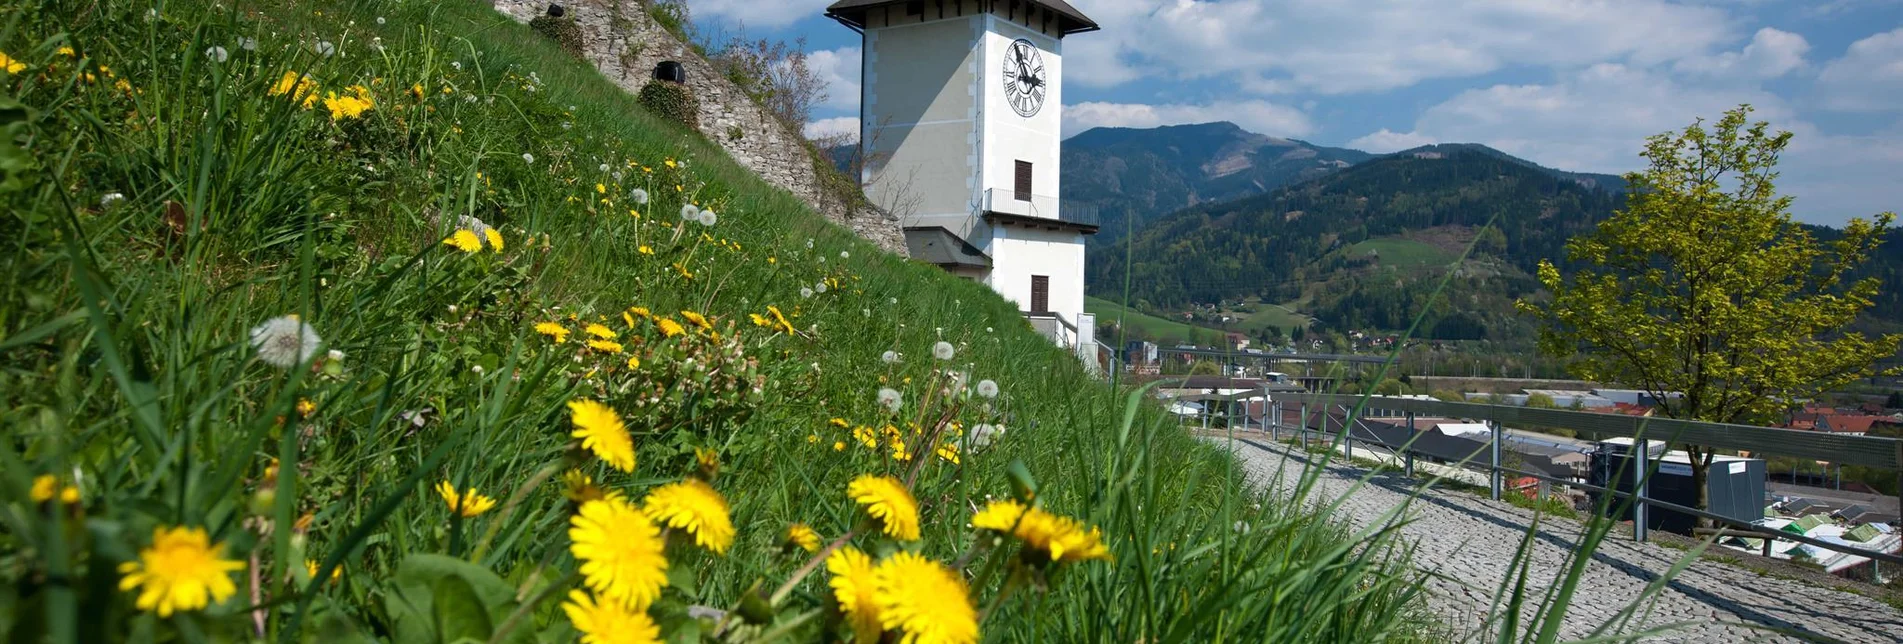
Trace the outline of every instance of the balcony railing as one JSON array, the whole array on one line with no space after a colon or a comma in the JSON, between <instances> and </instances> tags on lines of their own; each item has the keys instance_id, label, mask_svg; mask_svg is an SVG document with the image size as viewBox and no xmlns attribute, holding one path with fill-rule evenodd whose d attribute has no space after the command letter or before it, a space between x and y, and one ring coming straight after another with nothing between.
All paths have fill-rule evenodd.
<instances>
[{"instance_id":1,"label":"balcony railing","mask_svg":"<svg viewBox=\"0 0 1903 644\"><path fill-rule=\"evenodd\" d=\"M1095 205L1061 206L1057 196L1036 194L1022 195L1010 189L994 188L985 191L981 208L984 212L1032 218L1057 220L1065 223L1096 228L1099 224ZM1027 195L1029 199L1018 199Z\"/></svg>"}]
</instances>

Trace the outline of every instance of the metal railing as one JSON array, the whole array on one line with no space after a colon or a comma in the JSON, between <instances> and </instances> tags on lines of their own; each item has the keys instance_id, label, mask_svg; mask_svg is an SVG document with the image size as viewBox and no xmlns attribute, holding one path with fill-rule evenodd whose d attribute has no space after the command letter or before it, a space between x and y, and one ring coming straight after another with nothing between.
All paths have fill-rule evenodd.
<instances>
[{"instance_id":1,"label":"metal railing","mask_svg":"<svg viewBox=\"0 0 1903 644\"><path fill-rule=\"evenodd\" d=\"M1709 447L1815 459L1898 471L1899 484L1903 486L1903 440L1865 436L1851 436L1743 425L1460 402L1369 396L1359 415L1352 410L1361 402L1357 395L1293 394L1268 394L1268 430L1276 439L1283 430L1299 435L1306 446L1311 407L1321 408L1319 434L1341 440L1352 459L1355 440L1402 455L1404 476L1414 477L1414 438L1422 436L1415 424L1418 415L1483 421L1490 431L1487 443L1454 465L1482 467L1488 477L1490 499L1501 499L1503 476L1510 474L1614 496L1631 504L1634 540L1646 541L1650 508L1665 509L1721 523L1722 529L1697 529L1696 533L1763 538L1767 556L1773 540L1781 539L1882 562L1903 565L1903 555L1854 547L1780 530L1646 496L1650 480L1662 460L1651 458L1649 442L1686 443ZM1623 462L1648 464L1619 474L1632 477L1632 492L1505 466L1502 460L1504 423L1562 428L1635 439ZM1403 417L1411 440L1394 446L1368 430L1362 419L1372 417ZM1292 405L1302 421L1293 429L1284 424L1284 412ZM1331 420L1341 424L1334 433L1327 426ZM1487 453L1485 462L1476 462L1483 450Z\"/></svg>"},{"instance_id":2,"label":"metal railing","mask_svg":"<svg viewBox=\"0 0 1903 644\"><path fill-rule=\"evenodd\" d=\"M1061 206L1058 196L1038 194L1021 195L1012 189L992 188L984 191L980 211L1034 218L1055 220L1067 223L1094 227L1100 225L1096 207L1087 205ZM1018 199L1027 195L1030 199Z\"/></svg>"}]
</instances>

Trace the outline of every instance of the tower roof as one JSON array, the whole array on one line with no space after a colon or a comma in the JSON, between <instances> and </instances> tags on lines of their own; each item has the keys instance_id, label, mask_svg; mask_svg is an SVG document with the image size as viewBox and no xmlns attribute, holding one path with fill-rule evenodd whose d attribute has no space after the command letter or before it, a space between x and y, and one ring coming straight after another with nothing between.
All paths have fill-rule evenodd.
<instances>
[{"instance_id":1,"label":"tower roof","mask_svg":"<svg viewBox=\"0 0 1903 644\"><path fill-rule=\"evenodd\" d=\"M1065 0L1008 0L1041 7L1059 18L1059 33L1066 35L1098 30L1100 26ZM855 29L864 29L866 11L878 7L904 4L908 2L923 2L923 0L838 0L827 8L826 15Z\"/></svg>"}]
</instances>

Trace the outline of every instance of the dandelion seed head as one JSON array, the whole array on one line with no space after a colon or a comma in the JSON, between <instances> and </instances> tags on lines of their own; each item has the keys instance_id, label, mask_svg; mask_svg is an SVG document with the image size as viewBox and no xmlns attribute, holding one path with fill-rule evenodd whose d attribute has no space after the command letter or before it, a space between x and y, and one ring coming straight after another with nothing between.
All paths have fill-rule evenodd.
<instances>
[{"instance_id":1,"label":"dandelion seed head","mask_svg":"<svg viewBox=\"0 0 1903 644\"><path fill-rule=\"evenodd\" d=\"M293 315L286 315L270 319L252 328L249 334L250 340L260 359L268 364L282 368L290 368L300 364L315 354L320 347L322 340L310 325L303 322Z\"/></svg>"},{"instance_id":2,"label":"dandelion seed head","mask_svg":"<svg viewBox=\"0 0 1903 644\"><path fill-rule=\"evenodd\" d=\"M933 356L940 360L951 360L955 354L955 348L949 342L939 341L933 345Z\"/></svg>"},{"instance_id":3,"label":"dandelion seed head","mask_svg":"<svg viewBox=\"0 0 1903 644\"><path fill-rule=\"evenodd\" d=\"M315 49L320 55L328 57L333 55L336 51L336 48L334 44L328 41L321 41L316 44Z\"/></svg>"},{"instance_id":4,"label":"dandelion seed head","mask_svg":"<svg viewBox=\"0 0 1903 644\"><path fill-rule=\"evenodd\" d=\"M888 350L881 355L881 360L886 363L890 364L899 362L900 356L896 351Z\"/></svg>"},{"instance_id":5,"label":"dandelion seed head","mask_svg":"<svg viewBox=\"0 0 1903 644\"><path fill-rule=\"evenodd\" d=\"M818 293L825 293L828 288L825 282L821 281L814 286L814 290Z\"/></svg>"},{"instance_id":6,"label":"dandelion seed head","mask_svg":"<svg viewBox=\"0 0 1903 644\"><path fill-rule=\"evenodd\" d=\"M981 398L991 399L996 397L999 392L999 387L995 381L988 379L984 379L979 382L976 387L976 392Z\"/></svg>"},{"instance_id":7,"label":"dandelion seed head","mask_svg":"<svg viewBox=\"0 0 1903 644\"><path fill-rule=\"evenodd\" d=\"M814 291L810 288L806 287L802 287L800 291L801 298L810 298L814 296Z\"/></svg>"},{"instance_id":8,"label":"dandelion seed head","mask_svg":"<svg viewBox=\"0 0 1903 644\"><path fill-rule=\"evenodd\" d=\"M698 218L699 223L706 227L714 226L718 222L718 217L714 210L709 209L700 212Z\"/></svg>"},{"instance_id":9,"label":"dandelion seed head","mask_svg":"<svg viewBox=\"0 0 1903 644\"><path fill-rule=\"evenodd\" d=\"M649 202L650 198L649 194L645 189L635 188L630 192L630 197L636 204L646 206Z\"/></svg>"},{"instance_id":10,"label":"dandelion seed head","mask_svg":"<svg viewBox=\"0 0 1903 644\"><path fill-rule=\"evenodd\" d=\"M206 57L218 63L222 63L228 60L228 53L225 48L218 46L213 46L206 49L204 53Z\"/></svg>"},{"instance_id":11,"label":"dandelion seed head","mask_svg":"<svg viewBox=\"0 0 1903 644\"><path fill-rule=\"evenodd\" d=\"M877 394L877 403L893 413L899 412L903 405L903 395L898 391L891 388L881 388Z\"/></svg>"},{"instance_id":12,"label":"dandelion seed head","mask_svg":"<svg viewBox=\"0 0 1903 644\"><path fill-rule=\"evenodd\" d=\"M698 221L700 212L698 207L690 203L681 205L679 213L680 219L684 221Z\"/></svg>"},{"instance_id":13,"label":"dandelion seed head","mask_svg":"<svg viewBox=\"0 0 1903 644\"><path fill-rule=\"evenodd\" d=\"M255 39L247 37L240 37L237 41L239 48L246 51L255 51L257 46L257 42Z\"/></svg>"},{"instance_id":14,"label":"dandelion seed head","mask_svg":"<svg viewBox=\"0 0 1903 644\"><path fill-rule=\"evenodd\" d=\"M523 160L527 163L533 164L536 158L530 153L525 152L521 156Z\"/></svg>"},{"instance_id":15,"label":"dandelion seed head","mask_svg":"<svg viewBox=\"0 0 1903 644\"><path fill-rule=\"evenodd\" d=\"M849 251L841 251L839 255L841 259L846 259L850 257Z\"/></svg>"},{"instance_id":16,"label":"dandelion seed head","mask_svg":"<svg viewBox=\"0 0 1903 644\"><path fill-rule=\"evenodd\" d=\"M125 198L123 194L118 192L111 192L102 196L100 200L100 207L103 209L109 209L124 201Z\"/></svg>"},{"instance_id":17,"label":"dandelion seed head","mask_svg":"<svg viewBox=\"0 0 1903 644\"><path fill-rule=\"evenodd\" d=\"M380 25L385 25L386 21L384 17L380 16L376 18L376 24Z\"/></svg>"}]
</instances>

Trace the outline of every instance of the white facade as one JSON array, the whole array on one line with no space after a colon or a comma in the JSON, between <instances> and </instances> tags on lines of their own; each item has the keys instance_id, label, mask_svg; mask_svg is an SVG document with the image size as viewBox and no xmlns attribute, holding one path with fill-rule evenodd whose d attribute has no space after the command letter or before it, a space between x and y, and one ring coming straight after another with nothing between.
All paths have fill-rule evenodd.
<instances>
[{"instance_id":1,"label":"white facade","mask_svg":"<svg viewBox=\"0 0 1903 644\"><path fill-rule=\"evenodd\" d=\"M827 13L863 33L861 120L861 181L872 201L901 216L909 238L942 228L983 255L919 257L987 284L1038 322L1062 321L1038 325L1061 344L1091 348L1094 363L1094 319L1084 311L1084 240L1097 229L1094 222L1065 221L1060 215L1060 175L1062 34L1096 28L1063 3L950 0L942 3L840 1ZM1041 101L1030 100L1031 90L1034 86Z\"/></svg>"}]
</instances>

